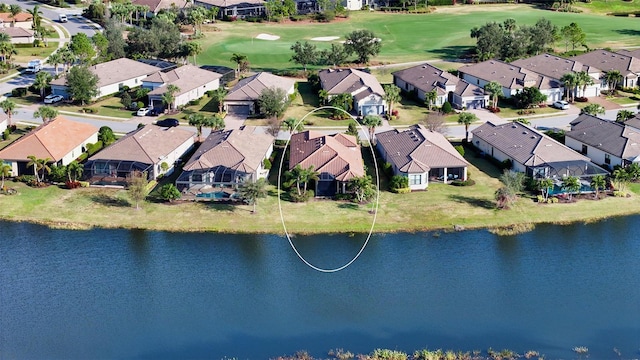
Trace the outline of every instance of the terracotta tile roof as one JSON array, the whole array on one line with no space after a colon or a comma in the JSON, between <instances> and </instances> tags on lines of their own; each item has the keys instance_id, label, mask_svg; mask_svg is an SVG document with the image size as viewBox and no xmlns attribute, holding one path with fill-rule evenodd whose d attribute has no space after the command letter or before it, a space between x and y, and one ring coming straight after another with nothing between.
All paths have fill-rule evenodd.
<instances>
[{"instance_id":1,"label":"terracotta tile roof","mask_svg":"<svg viewBox=\"0 0 640 360\"><path fill-rule=\"evenodd\" d=\"M223 8L232 7L240 7L238 8L253 6L260 6L265 4L265 0L196 0L200 3L203 3Z\"/></svg>"},{"instance_id":2,"label":"terracotta tile roof","mask_svg":"<svg viewBox=\"0 0 640 360\"><path fill-rule=\"evenodd\" d=\"M305 131L291 136L290 147L290 152L289 169L293 169L298 164L305 169L313 166L315 170L321 173L328 173L334 176L338 181L347 181L355 177L364 176L365 172L360 148L354 136L343 134L325 135L315 131Z\"/></svg>"},{"instance_id":3,"label":"terracotta tile roof","mask_svg":"<svg viewBox=\"0 0 640 360\"><path fill-rule=\"evenodd\" d=\"M144 80L156 82L155 79L160 77L166 85L172 84L176 86L180 89L174 96L179 96L200 87L210 83L222 77L222 75L211 71L205 70L190 64L188 64L167 72L165 73L159 72L150 76L152 80L148 77ZM148 95L160 95L165 93L167 88L166 86L162 86L148 93Z\"/></svg>"},{"instance_id":4,"label":"terracotta tile roof","mask_svg":"<svg viewBox=\"0 0 640 360\"><path fill-rule=\"evenodd\" d=\"M155 73L161 70L160 68L142 63L128 58L122 58L98 64L88 68L91 72L98 76L99 79L97 84L99 88L108 85L115 84L138 77ZM50 82L53 85L66 85L66 77L62 76L61 77Z\"/></svg>"},{"instance_id":5,"label":"terracotta tile roof","mask_svg":"<svg viewBox=\"0 0 640 360\"><path fill-rule=\"evenodd\" d=\"M89 160L116 160L135 161L146 164L154 164L171 153L181 145L190 139L194 141L194 133L177 127L166 128L155 125L146 125L146 126L129 133L101 151L89 158Z\"/></svg>"},{"instance_id":6,"label":"terracotta tile roof","mask_svg":"<svg viewBox=\"0 0 640 360\"><path fill-rule=\"evenodd\" d=\"M30 37L34 36L34 32L32 30L26 29L19 27L0 27L0 32L2 32L6 33L9 37L13 38L26 37Z\"/></svg>"},{"instance_id":7,"label":"terracotta tile roof","mask_svg":"<svg viewBox=\"0 0 640 360\"><path fill-rule=\"evenodd\" d=\"M3 22L10 23L15 21L16 22L23 22L32 21L32 15L28 13L24 12L19 13L14 16L9 12L2 12L4 13L0 13L0 21Z\"/></svg>"},{"instance_id":8,"label":"terracotta tile roof","mask_svg":"<svg viewBox=\"0 0 640 360\"><path fill-rule=\"evenodd\" d=\"M40 159L49 158L56 162L60 160L70 152L98 132L98 128L89 124L71 121L59 115L57 118L36 128L13 143L0 151L0 159L19 161L28 161L28 156L33 155Z\"/></svg>"},{"instance_id":9,"label":"terracotta tile roof","mask_svg":"<svg viewBox=\"0 0 640 360\"><path fill-rule=\"evenodd\" d=\"M352 94L358 101L374 93L382 98L385 93L381 85L373 75L356 69L339 69L337 70L330 69L323 70L318 73L320 80L322 89L326 90L331 95L336 95L344 93Z\"/></svg>"},{"instance_id":10,"label":"terracotta tile roof","mask_svg":"<svg viewBox=\"0 0 640 360\"><path fill-rule=\"evenodd\" d=\"M613 70L618 70L623 76L627 76L640 73L640 58L636 58L625 54L612 52L605 50L595 50L573 57L572 59L597 68L605 72Z\"/></svg>"},{"instance_id":11,"label":"terracotta tile roof","mask_svg":"<svg viewBox=\"0 0 640 360\"><path fill-rule=\"evenodd\" d=\"M229 92L225 98L225 101L256 101L264 89L273 87L280 88L288 92L292 89L295 83L294 80L278 76L265 72L261 72L252 76L240 80Z\"/></svg>"},{"instance_id":12,"label":"terracotta tile roof","mask_svg":"<svg viewBox=\"0 0 640 360\"><path fill-rule=\"evenodd\" d=\"M483 140L506 155L518 162L526 166L536 166L544 164L577 161L590 162L590 159L530 127L516 122L505 124L496 125L490 122L486 122L472 131L474 139L478 138Z\"/></svg>"},{"instance_id":13,"label":"terracotta tile roof","mask_svg":"<svg viewBox=\"0 0 640 360\"><path fill-rule=\"evenodd\" d=\"M634 159L640 155L640 130L623 124L598 118L587 114L582 114L578 118L571 122L571 131L566 132L566 137L572 138L585 144L623 159Z\"/></svg>"},{"instance_id":14,"label":"terracotta tile roof","mask_svg":"<svg viewBox=\"0 0 640 360\"><path fill-rule=\"evenodd\" d=\"M150 12L156 13L160 10L165 9L170 9L173 5L179 9L184 8L188 1L182 0L132 0L131 3L135 5L144 5L149 6Z\"/></svg>"},{"instance_id":15,"label":"terracotta tile roof","mask_svg":"<svg viewBox=\"0 0 640 360\"><path fill-rule=\"evenodd\" d=\"M421 125L415 125L404 131L399 131L396 129L377 134L378 146L382 148L387 155L387 160L394 164L401 172L409 173L420 172L426 172L433 168L466 167L468 163L442 134L428 130Z\"/></svg>"},{"instance_id":16,"label":"terracotta tile roof","mask_svg":"<svg viewBox=\"0 0 640 360\"><path fill-rule=\"evenodd\" d=\"M549 77L516 65L510 64L497 60L489 60L477 64L464 66L459 69L460 73L465 73L488 82L495 81L501 84L504 88L513 89L521 89L525 87L539 87L540 89L555 88L562 87L559 82Z\"/></svg>"},{"instance_id":17,"label":"terracotta tile roof","mask_svg":"<svg viewBox=\"0 0 640 360\"><path fill-rule=\"evenodd\" d=\"M274 139L271 135L259 133L255 133L255 127L245 127L242 129L236 129L212 132L183 168L184 171L202 170L222 166L232 169L237 169L247 173L253 173L258 169L270 147L272 146Z\"/></svg>"}]
</instances>

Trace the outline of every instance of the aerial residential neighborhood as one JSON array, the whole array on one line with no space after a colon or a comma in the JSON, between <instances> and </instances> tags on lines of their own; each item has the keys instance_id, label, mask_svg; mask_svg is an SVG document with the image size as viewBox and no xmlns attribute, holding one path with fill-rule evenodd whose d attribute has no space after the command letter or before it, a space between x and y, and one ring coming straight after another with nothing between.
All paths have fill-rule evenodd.
<instances>
[{"instance_id":1,"label":"aerial residential neighborhood","mask_svg":"<svg viewBox=\"0 0 640 360\"><path fill-rule=\"evenodd\" d=\"M407 360L638 359L639 284L640 178L640 0L521 0L115 0L111 1L7 0L0 4L0 300L0 358L33 359L149 358L310 360L315 359Z\"/></svg>"}]
</instances>

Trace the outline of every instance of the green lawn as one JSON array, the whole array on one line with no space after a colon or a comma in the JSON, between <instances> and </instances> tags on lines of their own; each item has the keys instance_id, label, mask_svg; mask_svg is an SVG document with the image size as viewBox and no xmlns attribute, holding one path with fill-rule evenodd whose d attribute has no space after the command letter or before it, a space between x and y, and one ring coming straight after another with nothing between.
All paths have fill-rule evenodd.
<instances>
[{"instance_id":1,"label":"green lawn","mask_svg":"<svg viewBox=\"0 0 640 360\"><path fill-rule=\"evenodd\" d=\"M586 32L589 47L616 47L640 45L640 38L637 34L638 20L634 18L610 17L605 18L601 15L582 13L563 13L537 9L527 5L505 5L497 6L487 5L480 7L460 7L454 12L450 11L419 15L372 12L352 12L349 20L340 22L303 24L291 23L282 24L273 23L221 22L215 25L220 31L207 33L204 39L198 40L205 50L198 58L200 64L217 64L235 67L230 58L234 52L247 55L253 69L269 70L300 67L290 62L291 52L290 47L296 40L309 40L314 37L325 36L338 36L344 39L345 34L357 29L369 29L382 39L382 49L380 55L372 59L377 62L394 63L435 59L455 59L475 43L469 36L471 28L480 26L489 21L502 21L508 18L515 18L520 25L532 25L540 18L545 17L560 28L574 21ZM258 40L256 36L263 33L281 36L277 41ZM314 42L319 49L329 48L331 42Z\"/></svg>"},{"instance_id":2,"label":"green lawn","mask_svg":"<svg viewBox=\"0 0 640 360\"><path fill-rule=\"evenodd\" d=\"M11 144L11 143L30 131L30 129L33 127L21 125L17 125L16 129L17 130L10 134L8 139L7 140L0 140L0 150ZM0 137L0 139L2 139L2 137Z\"/></svg>"},{"instance_id":3,"label":"green lawn","mask_svg":"<svg viewBox=\"0 0 640 360\"><path fill-rule=\"evenodd\" d=\"M574 7L581 10L585 12L603 14L613 13L620 12L627 12L640 11L640 1L638 0L627 1L619 0L593 0L588 3L584 2L577 2L573 4Z\"/></svg>"},{"instance_id":4,"label":"green lawn","mask_svg":"<svg viewBox=\"0 0 640 360\"><path fill-rule=\"evenodd\" d=\"M120 98L116 97L110 97L91 104L83 106L71 105L60 103L55 108L60 111L65 111L79 113L84 113L83 108L89 108L94 110L93 115L97 115L120 118L125 119L129 119L136 114L132 111L122 109L122 105L120 102Z\"/></svg>"}]
</instances>

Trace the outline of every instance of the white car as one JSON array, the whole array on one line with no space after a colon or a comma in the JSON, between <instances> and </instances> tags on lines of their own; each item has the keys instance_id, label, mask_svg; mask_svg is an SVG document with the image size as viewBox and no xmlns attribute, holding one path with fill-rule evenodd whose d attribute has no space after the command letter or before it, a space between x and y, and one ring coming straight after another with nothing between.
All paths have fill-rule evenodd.
<instances>
[{"instance_id":1,"label":"white car","mask_svg":"<svg viewBox=\"0 0 640 360\"><path fill-rule=\"evenodd\" d=\"M44 100L44 103L47 104L51 104L56 103L63 100L64 99L63 96L59 95L49 94L51 95L46 96Z\"/></svg>"},{"instance_id":2,"label":"white car","mask_svg":"<svg viewBox=\"0 0 640 360\"><path fill-rule=\"evenodd\" d=\"M569 103L565 101L557 101L553 103L553 107L558 108L556 109L568 110L569 108Z\"/></svg>"},{"instance_id":3,"label":"white car","mask_svg":"<svg viewBox=\"0 0 640 360\"><path fill-rule=\"evenodd\" d=\"M150 109L145 107L138 109L136 113L137 116L146 116L150 113Z\"/></svg>"}]
</instances>

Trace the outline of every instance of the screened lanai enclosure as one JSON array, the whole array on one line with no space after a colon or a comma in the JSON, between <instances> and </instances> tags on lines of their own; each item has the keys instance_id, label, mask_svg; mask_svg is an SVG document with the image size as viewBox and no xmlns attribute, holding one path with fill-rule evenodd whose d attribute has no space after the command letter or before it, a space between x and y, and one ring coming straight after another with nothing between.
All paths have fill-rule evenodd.
<instances>
[{"instance_id":1,"label":"screened lanai enclosure","mask_svg":"<svg viewBox=\"0 0 640 360\"><path fill-rule=\"evenodd\" d=\"M84 166L84 177L91 185L105 185L126 186L128 177L134 172L146 173L149 180L153 179L153 165L135 161L115 160L89 160Z\"/></svg>"},{"instance_id":2,"label":"screened lanai enclosure","mask_svg":"<svg viewBox=\"0 0 640 360\"><path fill-rule=\"evenodd\" d=\"M216 167L204 169L196 169L189 171L183 171L175 184L184 195L192 195L196 197L206 197L214 199L218 199L232 197L239 185L247 181L251 181L253 174L253 170L249 173L238 168L231 168L223 166L216 166ZM209 194L218 192L219 196L204 196L204 194Z\"/></svg>"}]
</instances>

